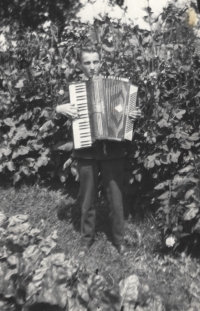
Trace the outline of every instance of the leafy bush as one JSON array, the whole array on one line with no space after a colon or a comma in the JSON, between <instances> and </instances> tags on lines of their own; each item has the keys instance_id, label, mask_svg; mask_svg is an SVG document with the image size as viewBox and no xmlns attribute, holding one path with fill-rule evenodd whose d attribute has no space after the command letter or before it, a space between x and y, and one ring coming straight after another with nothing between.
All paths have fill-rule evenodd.
<instances>
[{"instance_id":1,"label":"leafy bush","mask_svg":"<svg viewBox=\"0 0 200 311\"><path fill-rule=\"evenodd\" d=\"M4 214L0 212L0 235L1 239L0 246L0 305L2 311L13 310L44 310L45 306L49 310L69 310L80 311L100 309L105 311L110 310L114 311L124 307L124 310L129 310L130 306L135 309L136 305L146 303L151 305L151 294L148 286L140 284L139 279L136 275L131 275L124 279L117 284L110 285L106 277L89 271L90 267L83 267L78 259L71 258L63 253L55 253L56 242L58 237L56 231L52 232L51 235L45 238L43 230L43 222L40 223L37 228L33 228L28 220L28 216L23 214L18 214L9 218ZM159 306L164 306L160 297L158 301ZM156 296L153 300L157 300Z\"/></svg>"},{"instance_id":2,"label":"leafy bush","mask_svg":"<svg viewBox=\"0 0 200 311\"><path fill-rule=\"evenodd\" d=\"M71 81L78 81L81 75L76 62L77 48L84 42L91 41L99 46L102 56L102 74L128 77L132 82L139 84L139 104L144 115L136 126L133 142L127 145L125 194L135 197L135 205L139 205L143 209L151 207L158 209L158 224L163 230L165 239L172 238L170 245L176 246L182 241L187 241L186 237L198 239L199 215L199 177L198 173L199 153L199 68L198 39L193 28L187 24L187 8L181 9L171 4L166 7L158 18L153 20L151 8L147 7L145 20L149 22L149 30L145 30L131 24L122 26L118 21L100 17L94 21L94 25L81 24L78 20L68 18L64 27L60 28L49 20L33 31L29 29L23 31L16 22L7 24L2 21L1 66L0 171L1 176L10 179L15 184L25 179L54 178L59 177L62 182L67 183L69 174L73 173L78 180L75 161L71 158L72 143L71 122L65 118L56 116L54 110L56 105L69 100L68 85Z\"/></svg>"}]
</instances>

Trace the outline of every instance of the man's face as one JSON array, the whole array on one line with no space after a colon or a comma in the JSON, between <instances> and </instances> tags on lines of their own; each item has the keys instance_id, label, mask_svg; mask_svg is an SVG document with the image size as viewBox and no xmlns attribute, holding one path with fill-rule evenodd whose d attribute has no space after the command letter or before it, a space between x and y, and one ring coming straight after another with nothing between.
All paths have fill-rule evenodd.
<instances>
[{"instance_id":1,"label":"man's face","mask_svg":"<svg viewBox=\"0 0 200 311\"><path fill-rule=\"evenodd\" d=\"M94 75L98 75L100 71L100 65L101 67L99 55L97 52L83 52L82 55L81 68L86 77L89 78L93 77Z\"/></svg>"}]
</instances>

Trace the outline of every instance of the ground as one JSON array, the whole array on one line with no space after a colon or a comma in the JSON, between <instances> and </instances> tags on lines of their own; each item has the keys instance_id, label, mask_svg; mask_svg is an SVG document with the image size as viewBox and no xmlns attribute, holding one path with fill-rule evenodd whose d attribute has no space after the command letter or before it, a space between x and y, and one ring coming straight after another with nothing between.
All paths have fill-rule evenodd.
<instances>
[{"instance_id":1,"label":"ground","mask_svg":"<svg viewBox=\"0 0 200 311\"><path fill-rule=\"evenodd\" d=\"M109 221L109 215L106 201L100 198L97 204L97 219L95 241L89 252L84 259L80 259L81 264L86 266L93 273L104 276L111 287L114 284L118 284L120 280L132 274L136 274L143 285L147 285L150 290L150 292L161 297L165 306L166 310L173 311L178 310L182 311L189 310L193 297L191 284L199 286L200 265L197 259L188 257L184 254L175 255L172 253L164 253L161 249L161 236L159 231L153 214L147 213L141 217L133 211L126 209L126 219L125 224L126 238L131 247L130 253L126 256L120 256L112 245ZM42 226L44 235L47 235L56 229L58 233L58 244L55 252L65 252L66 256L77 259L80 246L80 209L77 203L78 186L68 193L64 190L52 190L51 188L36 185L34 186L24 186L18 189L10 187L0 189L0 210L10 216L17 214L25 214L29 215L29 220L35 227Z\"/></svg>"}]
</instances>

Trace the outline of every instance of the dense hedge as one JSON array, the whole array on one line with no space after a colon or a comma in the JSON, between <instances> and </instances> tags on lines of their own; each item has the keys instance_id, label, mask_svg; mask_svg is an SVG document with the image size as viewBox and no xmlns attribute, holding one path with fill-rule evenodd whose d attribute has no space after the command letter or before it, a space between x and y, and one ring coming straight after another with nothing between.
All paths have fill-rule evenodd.
<instances>
[{"instance_id":1,"label":"dense hedge","mask_svg":"<svg viewBox=\"0 0 200 311\"><path fill-rule=\"evenodd\" d=\"M158 222L165 234L166 244L176 246L182 241L197 241L200 226L199 213L199 150L200 146L199 127L199 100L200 94L199 83L200 75L199 68L198 39L195 34L195 30L187 24L187 11L170 4L155 21L150 8L145 9L151 30L143 30L133 25L123 25L106 17L95 20L94 25L81 24L77 19L68 19L62 29L49 19L34 30L26 28L23 32L17 21L1 22L1 39L0 61L1 67L0 94L1 98L0 107L1 112L0 123L0 177L12 180L15 185L24 179L57 178L67 184L69 174L73 174L77 180L76 164L71 157L72 143L71 122L63 117L57 117L54 112L55 105L69 101L68 84L72 81L77 81L81 75L76 60L77 48L84 42L91 41L99 46L102 56L102 74L129 77L132 82L139 85L139 104L144 115L136 126L134 138L132 144L127 144L125 193L135 197L136 203L144 209L153 206L158 208Z\"/></svg>"}]
</instances>

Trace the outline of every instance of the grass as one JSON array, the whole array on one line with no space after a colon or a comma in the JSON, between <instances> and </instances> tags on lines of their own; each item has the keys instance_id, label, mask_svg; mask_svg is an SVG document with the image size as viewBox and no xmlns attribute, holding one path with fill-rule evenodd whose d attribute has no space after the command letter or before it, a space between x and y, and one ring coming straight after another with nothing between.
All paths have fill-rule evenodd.
<instances>
[{"instance_id":1,"label":"grass","mask_svg":"<svg viewBox=\"0 0 200 311\"><path fill-rule=\"evenodd\" d=\"M191 284L200 288L199 284L200 266L197 260L184 256L175 257L171 255L162 254L160 250L160 234L156 227L155 221L151 214L141 217L137 214L133 215L130 214L127 207L125 211L126 219L125 225L126 237L132 247L132 251L125 257L120 256L112 245L106 202L99 200L97 207L97 217L95 241L86 257L80 263L93 273L97 273L104 276L111 285L118 284L120 279L124 278L132 274L136 274L139 278L142 285L148 285L151 295L159 295L162 299L167 311L188 311L191 304L196 299L191 292ZM36 227L43 226L45 236L56 229L59 237L56 251L60 252L65 252L67 256L77 259L80 246L80 219L81 215L79 206L76 199L78 190L77 186L68 194L60 190L54 190L36 185L31 187L25 186L19 189L9 188L0 188L0 211L4 212L9 216L17 214L25 214L29 215L29 221Z\"/></svg>"}]
</instances>

